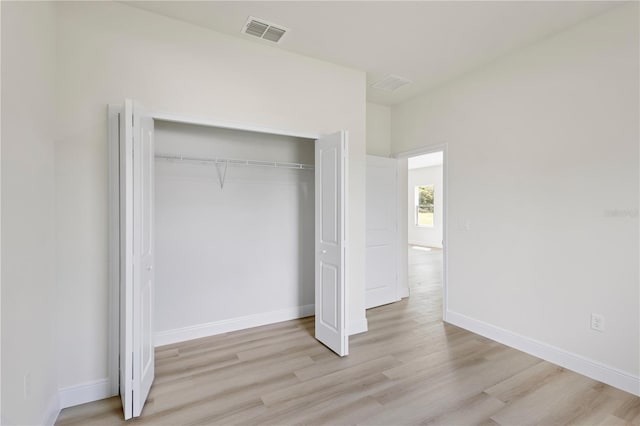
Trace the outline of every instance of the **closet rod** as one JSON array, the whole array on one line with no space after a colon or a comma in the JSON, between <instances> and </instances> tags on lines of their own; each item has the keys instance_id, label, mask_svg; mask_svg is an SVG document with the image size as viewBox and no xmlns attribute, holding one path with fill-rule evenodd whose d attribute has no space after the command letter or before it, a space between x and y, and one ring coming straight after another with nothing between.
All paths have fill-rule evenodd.
<instances>
[{"instance_id":1,"label":"closet rod","mask_svg":"<svg viewBox=\"0 0 640 426\"><path fill-rule=\"evenodd\" d=\"M236 159L220 158L208 158L194 157L172 154L156 153L154 158L158 159L172 161L180 161L207 164L225 164L232 165L255 166L281 168L303 170L314 170L314 165L298 163L261 161L257 160Z\"/></svg>"}]
</instances>

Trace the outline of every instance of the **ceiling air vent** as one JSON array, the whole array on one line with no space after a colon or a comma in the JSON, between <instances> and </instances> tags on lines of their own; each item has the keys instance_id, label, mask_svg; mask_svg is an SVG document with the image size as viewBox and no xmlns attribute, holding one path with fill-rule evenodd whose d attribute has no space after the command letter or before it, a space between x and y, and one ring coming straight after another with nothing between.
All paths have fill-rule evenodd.
<instances>
[{"instance_id":1,"label":"ceiling air vent","mask_svg":"<svg viewBox=\"0 0 640 426\"><path fill-rule=\"evenodd\" d=\"M278 43L282 40L282 38L288 30L284 27L275 25L264 20L249 16L242 30L242 33L263 39L271 42Z\"/></svg>"},{"instance_id":2,"label":"ceiling air vent","mask_svg":"<svg viewBox=\"0 0 640 426\"><path fill-rule=\"evenodd\" d=\"M389 75L381 80L371 85L374 88L387 91L392 92L403 86L410 84L412 81L408 79L399 76L393 75Z\"/></svg>"}]
</instances>

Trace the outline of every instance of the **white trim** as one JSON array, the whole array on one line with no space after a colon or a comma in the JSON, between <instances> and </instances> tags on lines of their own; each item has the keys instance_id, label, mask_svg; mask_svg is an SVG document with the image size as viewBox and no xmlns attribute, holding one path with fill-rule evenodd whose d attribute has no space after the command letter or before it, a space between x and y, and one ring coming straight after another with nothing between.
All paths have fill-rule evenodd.
<instances>
[{"instance_id":1,"label":"white trim","mask_svg":"<svg viewBox=\"0 0 640 426\"><path fill-rule=\"evenodd\" d=\"M349 336L357 334L364 333L368 331L368 322L366 317L364 317L356 321L350 322L348 328L348 333L347 333Z\"/></svg>"},{"instance_id":2,"label":"white trim","mask_svg":"<svg viewBox=\"0 0 640 426\"><path fill-rule=\"evenodd\" d=\"M443 155L442 172L443 176L443 211L442 248L443 252L442 289L442 315L443 321L447 321L448 310L448 275L448 201L449 197L448 178L448 143L430 145L394 154L393 157L399 159L407 159L414 156L442 151ZM404 215L408 216L407 206L405 202L405 206L400 206ZM408 270L408 265L399 265L406 271ZM409 182L404 182L405 191ZM408 232L408 230L402 230L402 232Z\"/></svg>"},{"instance_id":3,"label":"white trim","mask_svg":"<svg viewBox=\"0 0 640 426\"><path fill-rule=\"evenodd\" d=\"M351 271L349 260L351 257L350 219L350 205L349 201L350 197L350 153L349 132L346 130L342 130L344 145L344 156L342 160L343 174L341 185L342 185L341 195L343 208L342 207L343 247L342 251L344 256L342 264L343 274L343 287L342 296L344 300L341 307L344 327L341 331L343 335L344 343L346 350L345 357L349 352L349 336L356 333L350 333L349 322L351 294L351 281L350 277ZM316 216L321 215L321 211L315 210ZM365 316L365 328L363 332L367 331L366 317ZM366 316L366 309L362 313Z\"/></svg>"},{"instance_id":4,"label":"white trim","mask_svg":"<svg viewBox=\"0 0 640 426\"><path fill-rule=\"evenodd\" d=\"M201 117L193 117L167 113L159 112L152 112L151 117L155 120L197 125L211 127L215 127L227 129L244 131L262 133L311 139L318 139L323 135L316 133L302 132L269 128L237 122L220 120L213 120Z\"/></svg>"},{"instance_id":5,"label":"white trim","mask_svg":"<svg viewBox=\"0 0 640 426\"><path fill-rule=\"evenodd\" d=\"M61 409L99 400L114 396L111 391L111 380L106 378L59 389L59 393L60 409Z\"/></svg>"},{"instance_id":6,"label":"white trim","mask_svg":"<svg viewBox=\"0 0 640 426\"><path fill-rule=\"evenodd\" d=\"M285 321L306 317L315 315L315 305L310 304L297 307L233 318L175 329L162 331L155 333L155 345L156 347L215 335L250 328Z\"/></svg>"},{"instance_id":7,"label":"white trim","mask_svg":"<svg viewBox=\"0 0 640 426\"><path fill-rule=\"evenodd\" d=\"M56 393L54 393L46 409L43 414L43 418L40 424L49 426L50 425L54 425L61 411L61 407L59 401L59 395ZM4 418L3 423L4 425Z\"/></svg>"},{"instance_id":8,"label":"white trim","mask_svg":"<svg viewBox=\"0 0 640 426\"><path fill-rule=\"evenodd\" d=\"M108 172L109 192L109 261L108 266L109 300L108 361L108 374L111 384L111 392L113 396L119 394L119 316L120 294L120 230L119 226L120 220L120 178L119 165L120 161L119 144L120 131L119 126L119 116L123 111L122 105L108 105L108 153L109 168Z\"/></svg>"},{"instance_id":9,"label":"white trim","mask_svg":"<svg viewBox=\"0 0 640 426\"><path fill-rule=\"evenodd\" d=\"M640 377L628 373L618 369L557 347L469 317L453 311L447 311L447 322L511 347L558 365L565 368L630 393L640 396Z\"/></svg>"},{"instance_id":10,"label":"white trim","mask_svg":"<svg viewBox=\"0 0 640 426\"><path fill-rule=\"evenodd\" d=\"M417 148L392 154L392 157L399 159L407 159L411 157L427 154L440 151L445 151L448 143L442 143L440 144L426 145L422 147ZM442 166L444 166L444 157Z\"/></svg>"},{"instance_id":11,"label":"white trim","mask_svg":"<svg viewBox=\"0 0 640 426\"><path fill-rule=\"evenodd\" d=\"M407 209L408 203L407 187L408 181L408 159L397 159L396 172L396 189L397 193L396 208L396 219L397 224L396 235L398 253L396 266L398 287L398 294L401 299L409 297L410 293L408 283L408 213Z\"/></svg>"}]
</instances>

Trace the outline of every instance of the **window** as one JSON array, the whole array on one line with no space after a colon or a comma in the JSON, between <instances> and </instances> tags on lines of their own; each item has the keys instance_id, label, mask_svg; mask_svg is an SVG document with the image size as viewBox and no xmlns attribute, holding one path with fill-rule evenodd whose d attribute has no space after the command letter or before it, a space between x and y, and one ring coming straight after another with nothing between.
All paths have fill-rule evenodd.
<instances>
[{"instance_id":1,"label":"window","mask_svg":"<svg viewBox=\"0 0 640 426\"><path fill-rule=\"evenodd\" d=\"M434 221L434 185L420 185L415 187L415 225L422 227L433 227Z\"/></svg>"}]
</instances>

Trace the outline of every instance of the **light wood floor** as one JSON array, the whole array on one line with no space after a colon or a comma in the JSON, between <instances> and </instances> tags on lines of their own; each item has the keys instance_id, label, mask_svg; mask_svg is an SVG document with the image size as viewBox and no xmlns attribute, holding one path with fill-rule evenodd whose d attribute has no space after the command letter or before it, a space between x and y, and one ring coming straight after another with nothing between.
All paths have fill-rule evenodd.
<instances>
[{"instance_id":1,"label":"light wood floor","mask_svg":"<svg viewBox=\"0 0 640 426\"><path fill-rule=\"evenodd\" d=\"M411 298L367 311L369 332L350 338L350 356L338 358L313 338L313 318L291 321L163 347L156 351L156 378L142 417L132 423L170 425L239 424L248 425L332 424L402 425L406 424L483 425L575 424L584 425L640 425L640 399L626 393L450 325L441 323L440 274L441 251L422 252L410 250ZM120 402L117 397L63 410L56 424L123 424Z\"/></svg>"}]
</instances>

